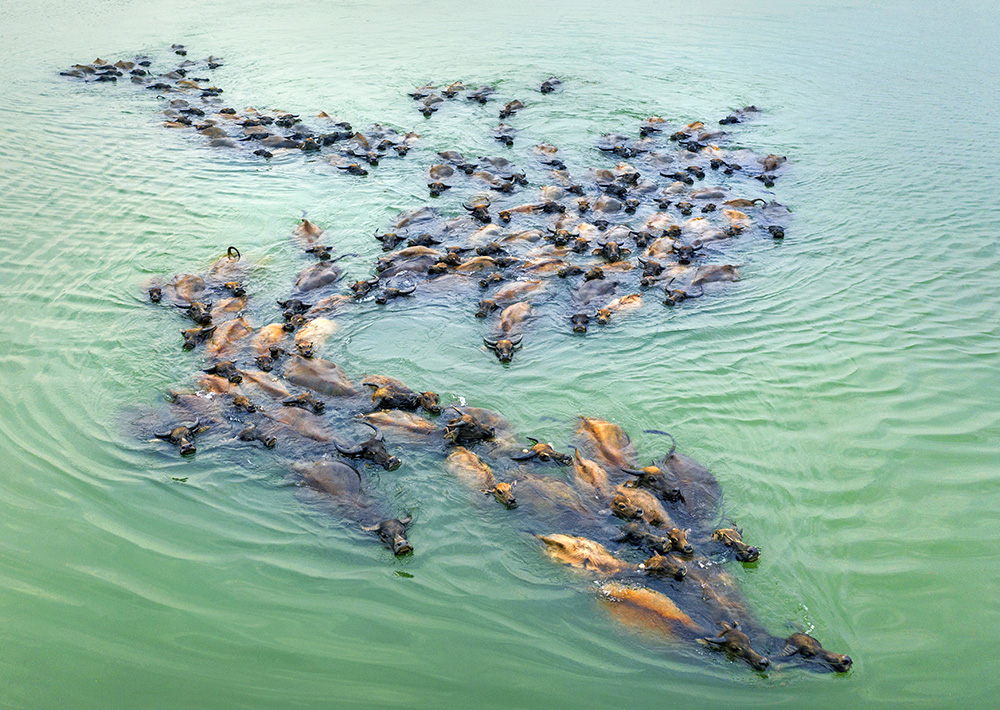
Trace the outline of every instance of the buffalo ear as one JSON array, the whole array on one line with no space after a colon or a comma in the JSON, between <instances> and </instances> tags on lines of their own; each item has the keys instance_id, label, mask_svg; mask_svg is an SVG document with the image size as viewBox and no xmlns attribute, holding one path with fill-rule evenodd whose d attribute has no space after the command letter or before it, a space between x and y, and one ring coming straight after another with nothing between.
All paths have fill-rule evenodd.
<instances>
[{"instance_id":1,"label":"buffalo ear","mask_svg":"<svg viewBox=\"0 0 1000 710\"><path fill-rule=\"evenodd\" d=\"M197 435L206 432L211 428L207 425L203 425L192 430L192 435Z\"/></svg>"},{"instance_id":2,"label":"buffalo ear","mask_svg":"<svg viewBox=\"0 0 1000 710\"><path fill-rule=\"evenodd\" d=\"M404 518L399 520L399 521L404 527L409 526L412 522L413 520L412 515L408 515Z\"/></svg>"}]
</instances>

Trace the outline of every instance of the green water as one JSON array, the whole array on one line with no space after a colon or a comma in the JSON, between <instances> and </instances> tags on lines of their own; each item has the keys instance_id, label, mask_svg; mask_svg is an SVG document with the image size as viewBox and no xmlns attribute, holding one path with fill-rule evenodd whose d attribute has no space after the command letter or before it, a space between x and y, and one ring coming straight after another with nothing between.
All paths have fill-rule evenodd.
<instances>
[{"instance_id":1,"label":"green water","mask_svg":"<svg viewBox=\"0 0 1000 710\"><path fill-rule=\"evenodd\" d=\"M547 3L102 2L92 3L0 3L0 455L0 706L13 708L612 707L989 707L1000 687L994 639L1000 620L998 440L1000 418L997 173L1000 14L988 3ZM422 177L431 150L453 148L493 155L493 113L470 108L424 121L404 92L428 81L498 82L504 95L525 97L550 74L564 78L565 91L518 114L522 147L546 139L596 165L593 139L655 113L674 121L715 118L749 102L767 111L742 137L755 150L790 156L794 164L775 191L796 213L786 241L753 244L740 253L745 279L725 293L669 312L654 307L582 341L559 329L539 332L506 369L481 347L481 323L451 308L400 304L346 321L325 355L354 373L381 372L507 414L518 428L565 446L579 412L619 422L650 456L664 443L640 431L670 428L684 452L710 466L725 489L726 511L764 551L756 569L734 569L759 616L776 633L803 628L856 660L844 677L787 671L758 677L744 665L625 631L603 613L587 583L547 561L501 509L458 489L429 467L409 467L378 482L395 509L414 511L414 557L397 562L367 536L305 504L270 457L208 448L183 461L136 437L128 419L189 377L201 360L179 351L178 319L142 302L146 278L203 269L231 243L253 257L259 293L281 295L304 262L287 235L304 209L358 257L350 271L360 277L378 251L370 235L397 212L425 201ZM265 165L215 151L158 125L152 93L67 82L55 72L78 61L160 51L173 41L227 59L215 77L232 104L335 113L361 127L377 121L423 133L421 149L368 180L352 180L297 157Z\"/></svg>"}]
</instances>

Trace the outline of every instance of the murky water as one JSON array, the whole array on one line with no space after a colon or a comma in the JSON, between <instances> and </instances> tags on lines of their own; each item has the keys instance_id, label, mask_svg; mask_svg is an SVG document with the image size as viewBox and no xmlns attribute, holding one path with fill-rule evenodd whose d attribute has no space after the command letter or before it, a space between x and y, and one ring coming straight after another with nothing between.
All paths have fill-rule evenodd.
<instances>
[{"instance_id":1,"label":"murky water","mask_svg":"<svg viewBox=\"0 0 1000 710\"><path fill-rule=\"evenodd\" d=\"M990 5L782 3L761 5L341 3L104 2L92 7L55 1L0 5L0 157L0 453L0 685L4 707L588 707L647 706L983 707L999 690L993 636L1000 620L998 440L1000 415L997 189L998 15ZM775 633L802 627L856 660L849 675L753 674L744 665L624 631L599 608L588 585L542 557L533 540L507 526L508 513L448 484L434 469L382 475L379 486L397 508L414 511L416 556L399 562L360 532L305 504L269 457L208 448L186 461L135 438L129 418L189 377L201 359L178 351L178 319L143 303L144 279L202 269L230 243L255 256L261 293L279 293L304 262L286 236L303 210L331 230L342 250L360 254L351 272L362 277L378 246L369 236L399 210L423 203L427 150L449 148L496 154L493 111L421 118L404 92L427 81L499 82L504 95L521 96L553 73L566 81L564 93L519 114L520 148L544 139L596 162L593 139L655 113L674 121L716 118L748 102L768 109L744 138L751 148L790 156L795 165L776 190L796 218L784 243L759 243L742 253L744 279L721 298L705 298L670 312L652 308L582 341L561 329L542 333L505 369L480 344L481 324L453 310L400 303L347 322L326 353L353 373L382 372L507 413L519 429L565 444L578 412L615 420L634 434L652 426L673 431L683 450L711 467L724 487L727 511L765 552L756 569L733 569L762 619ZM81 86L55 76L73 62L159 50L175 41L227 59L217 76L232 103L334 113L362 126L377 121L423 133L423 151L363 182L300 159L257 163L221 153L158 125L154 97L122 87ZM638 434L640 449L654 453L663 440Z\"/></svg>"}]
</instances>

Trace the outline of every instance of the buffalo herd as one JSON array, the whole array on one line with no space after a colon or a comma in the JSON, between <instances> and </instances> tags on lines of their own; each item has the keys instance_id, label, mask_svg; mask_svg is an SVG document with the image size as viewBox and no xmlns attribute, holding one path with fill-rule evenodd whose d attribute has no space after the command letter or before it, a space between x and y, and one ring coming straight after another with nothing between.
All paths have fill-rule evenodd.
<instances>
[{"instance_id":1,"label":"buffalo herd","mask_svg":"<svg viewBox=\"0 0 1000 710\"><path fill-rule=\"evenodd\" d=\"M520 159L422 149L418 134L375 124L363 132L323 112L308 121L288 111L230 107L210 75L224 63L218 57L188 60L186 47L174 44L172 64L157 69L149 56L74 65L61 74L88 83L128 83L160 97L165 127L199 134L212 148L241 152L249 162L297 154L361 179L403 158L427 160L425 175L429 201L460 194L460 209L422 205L403 211L375 235L383 252L360 278L345 278L346 268L359 266L325 227L304 218L288 234L304 265L286 291L266 296L253 278L259 266L233 246L201 272L154 279L143 287L147 298L183 323L177 348L202 355L190 386L174 388L145 435L166 451L190 457L202 446L265 450L318 506L372 533L396 556L413 555L412 516L379 494L372 475L405 476L415 460L431 465L444 480L496 504L540 551L592 583L608 612L622 622L724 652L758 670L794 665L820 671L846 672L852 658L828 651L806 632L774 637L755 617L728 566L757 564L762 551L723 515L721 485L707 468L679 452L670 433L649 429L664 445L643 455L622 427L596 417L579 416L571 439L558 446L518 432L502 414L412 387L389 375L349 372L323 356L325 346L338 332L338 317L371 316L399 299L445 299L455 313L482 320L482 341L501 363L511 363L543 319L580 336L613 325L646 306L669 310L708 294L721 294L740 277L740 265L725 257L738 243L784 239L790 214L769 192L788 167L785 158L740 148L728 131L761 115L754 105L735 110L712 126L697 121L670 127L662 117L647 117L628 134L606 133L586 155L567 155L554 145L538 141ZM421 86L409 94L428 119L458 102L500 116L493 135L502 151L521 143L520 130L510 123L543 101L562 101L568 86L553 76L519 98L500 96L495 86L470 86L460 82ZM253 322L249 299L278 305L274 322Z\"/></svg>"}]
</instances>

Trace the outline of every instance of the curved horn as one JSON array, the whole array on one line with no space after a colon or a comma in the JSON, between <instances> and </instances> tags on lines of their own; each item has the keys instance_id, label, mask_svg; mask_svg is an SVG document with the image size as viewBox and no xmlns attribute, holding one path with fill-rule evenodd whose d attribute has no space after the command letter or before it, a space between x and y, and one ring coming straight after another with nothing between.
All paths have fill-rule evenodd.
<instances>
[{"instance_id":1,"label":"curved horn","mask_svg":"<svg viewBox=\"0 0 1000 710\"><path fill-rule=\"evenodd\" d=\"M513 346L519 346L523 338L523 334L518 334L517 336L509 338L510 341Z\"/></svg>"},{"instance_id":2,"label":"curved horn","mask_svg":"<svg viewBox=\"0 0 1000 710\"><path fill-rule=\"evenodd\" d=\"M413 293L416 289L416 284L410 284L401 288L397 289L399 295L408 295Z\"/></svg>"},{"instance_id":3,"label":"curved horn","mask_svg":"<svg viewBox=\"0 0 1000 710\"><path fill-rule=\"evenodd\" d=\"M520 454L513 454L509 457L513 460L518 461L524 461L533 459L537 456L537 452L530 450L521 452Z\"/></svg>"},{"instance_id":4,"label":"curved horn","mask_svg":"<svg viewBox=\"0 0 1000 710\"><path fill-rule=\"evenodd\" d=\"M631 475L636 476L644 476L645 472L641 470L631 468L621 467L620 470Z\"/></svg>"},{"instance_id":5,"label":"curved horn","mask_svg":"<svg viewBox=\"0 0 1000 710\"><path fill-rule=\"evenodd\" d=\"M384 439L383 438L381 431L371 423L364 420L361 420L359 423L372 429L375 434L375 438L380 441Z\"/></svg>"},{"instance_id":6,"label":"curved horn","mask_svg":"<svg viewBox=\"0 0 1000 710\"><path fill-rule=\"evenodd\" d=\"M532 437L525 437L534 445L540 444L539 440Z\"/></svg>"},{"instance_id":7,"label":"curved horn","mask_svg":"<svg viewBox=\"0 0 1000 710\"><path fill-rule=\"evenodd\" d=\"M484 342L488 347L492 348L496 348L498 341L499 340L494 339L492 340L488 338L484 337ZM456 410L457 412L457 407Z\"/></svg>"},{"instance_id":8,"label":"curved horn","mask_svg":"<svg viewBox=\"0 0 1000 710\"><path fill-rule=\"evenodd\" d=\"M466 200L462 203L462 206L469 211L473 211L478 207L488 207L492 204L488 197L484 195L479 198L480 199L485 200L485 205L478 201L474 203L471 198Z\"/></svg>"},{"instance_id":9,"label":"curved horn","mask_svg":"<svg viewBox=\"0 0 1000 710\"><path fill-rule=\"evenodd\" d=\"M359 444L352 447L342 447L339 442L334 441L334 445L337 451L343 455L352 456L358 455L362 452L362 448Z\"/></svg>"},{"instance_id":10,"label":"curved horn","mask_svg":"<svg viewBox=\"0 0 1000 710\"><path fill-rule=\"evenodd\" d=\"M239 261L241 257L239 250L234 246L229 246L227 250L227 257L234 261Z\"/></svg>"},{"instance_id":11,"label":"curved horn","mask_svg":"<svg viewBox=\"0 0 1000 710\"><path fill-rule=\"evenodd\" d=\"M658 430L651 430L644 430L644 433L650 433L654 434L663 435L669 437L672 443L672 445L669 451L664 458L669 458L673 455L675 451L677 446L676 441L672 435L667 432L662 431Z\"/></svg>"}]
</instances>

